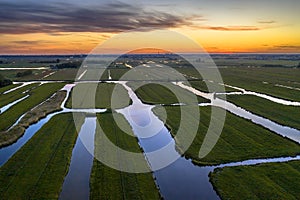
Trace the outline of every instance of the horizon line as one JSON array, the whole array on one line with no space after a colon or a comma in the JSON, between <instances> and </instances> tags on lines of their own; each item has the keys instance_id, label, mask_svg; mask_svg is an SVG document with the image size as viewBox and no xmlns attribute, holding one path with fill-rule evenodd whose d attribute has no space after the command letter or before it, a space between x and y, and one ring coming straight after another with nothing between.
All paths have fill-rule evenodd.
<instances>
[{"instance_id":1,"label":"horizon line","mask_svg":"<svg viewBox=\"0 0 300 200\"><path fill-rule=\"evenodd\" d=\"M98 55L129 55L127 54L132 55L163 55L172 54L172 52L170 53L161 53L149 52L147 53L126 53L128 54L111 53L93 54L79 53L69 54L71 53L47 54L48 53L42 54L0 54L0 56L79 56ZM238 54L243 54L262 55L296 55L300 54L300 52L203 52L199 53L191 52L181 52L179 53L173 53L176 54L209 54L220 55L224 55L229 54L227 55L233 54L231 55Z\"/></svg>"}]
</instances>

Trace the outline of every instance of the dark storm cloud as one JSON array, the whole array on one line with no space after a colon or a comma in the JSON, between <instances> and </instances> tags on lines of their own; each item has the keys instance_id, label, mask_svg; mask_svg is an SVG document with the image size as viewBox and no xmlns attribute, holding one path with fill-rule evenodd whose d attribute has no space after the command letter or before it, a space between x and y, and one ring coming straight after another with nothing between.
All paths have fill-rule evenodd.
<instances>
[{"instance_id":1,"label":"dark storm cloud","mask_svg":"<svg viewBox=\"0 0 300 200\"><path fill-rule=\"evenodd\" d=\"M68 4L58 4L46 5L33 3L29 4L21 3L0 3L0 33L14 34L31 33L50 33L48 34L59 32L119 32L139 28L151 29L152 28L163 28L178 27L191 24L190 19L179 16L157 11L147 11L142 7L121 3L112 3L91 8L92 7L81 7Z\"/></svg>"}]
</instances>

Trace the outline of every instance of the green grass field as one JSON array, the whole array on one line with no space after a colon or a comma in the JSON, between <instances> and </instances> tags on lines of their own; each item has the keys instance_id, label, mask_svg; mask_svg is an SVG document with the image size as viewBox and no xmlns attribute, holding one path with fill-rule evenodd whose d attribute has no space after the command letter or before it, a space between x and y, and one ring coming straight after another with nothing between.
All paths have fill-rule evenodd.
<instances>
[{"instance_id":1,"label":"green grass field","mask_svg":"<svg viewBox=\"0 0 300 200\"><path fill-rule=\"evenodd\" d=\"M49 76L52 73L57 71L50 69L44 69L42 70L33 70L33 73L30 75L29 75L22 77L16 78L17 81L23 81L38 80L45 80L44 78L45 76Z\"/></svg>"},{"instance_id":2,"label":"green grass field","mask_svg":"<svg viewBox=\"0 0 300 200\"><path fill-rule=\"evenodd\" d=\"M217 66L256 66L271 65L281 65L289 67L297 66L298 65L298 61L291 60L287 60L271 59L261 60L245 58L233 59L219 58L215 58L213 59Z\"/></svg>"},{"instance_id":3,"label":"green grass field","mask_svg":"<svg viewBox=\"0 0 300 200\"><path fill-rule=\"evenodd\" d=\"M0 94L0 107L4 106L17 100L29 94L31 90L37 87L38 87L39 83L33 83L20 88L9 93L5 94Z\"/></svg>"},{"instance_id":4,"label":"green grass field","mask_svg":"<svg viewBox=\"0 0 300 200\"><path fill-rule=\"evenodd\" d=\"M29 97L11 107L10 109L0 115L0 120L1 122L0 127L0 131L4 131L14 124L19 117L23 114L31 109L37 105L41 103L47 99L54 93L60 89L66 84L64 83L48 83L40 86L32 90Z\"/></svg>"},{"instance_id":5,"label":"green grass field","mask_svg":"<svg viewBox=\"0 0 300 200\"><path fill-rule=\"evenodd\" d=\"M299 199L300 195L300 161L291 161L284 163L275 163L261 164L253 166L247 166L227 167L220 169L220 168L215 170L210 175L210 180L215 188L222 199L230 199L234 200L245 199L275 199L294 200Z\"/></svg>"},{"instance_id":6,"label":"green grass field","mask_svg":"<svg viewBox=\"0 0 300 200\"><path fill-rule=\"evenodd\" d=\"M35 69L31 70L33 74L20 77L16 77L17 73L26 71L26 68L22 68L24 69L6 70L1 70L1 74L7 78L14 81L25 81L40 80L46 75L52 72L53 72L53 70L47 69Z\"/></svg>"},{"instance_id":7,"label":"green grass field","mask_svg":"<svg viewBox=\"0 0 300 200\"><path fill-rule=\"evenodd\" d=\"M76 141L77 135L73 119L71 113L55 115L48 123L46 123L5 165L0 168L0 186L1 199L58 199L59 194L70 162L73 147ZM82 117L82 124L85 118Z\"/></svg>"},{"instance_id":8,"label":"green grass field","mask_svg":"<svg viewBox=\"0 0 300 200\"><path fill-rule=\"evenodd\" d=\"M227 68L219 68L219 72L220 72L224 83L234 86L239 87L252 91L262 93L281 98L296 101L300 101L300 91L298 90L289 89L276 86L274 85L279 84L292 87L300 88L300 68L277 68L257 67L253 67L249 68L245 67L229 67ZM194 77L201 80L206 77L201 77L201 75L191 68L178 68L177 70L184 74L188 75L188 78L192 79L190 76ZM203 69L208 73L213 71L210 69Z\"/></svg>"},{"instance_id":9,"label":"green grass field","mask_svg":"<svg viewBox=\"0 0 300 200\"><path fill-rule=\"evenodd\" d=\"M79 69L61 69L59 70L55 70L55 73L52 75L45 78L44 80L50 80L54 81L58 80L69 81L74 81L76 77L78 70Z\"/></svg>"},{"instance_id":10,"label":"green grass field","mask_svg":"<svg viewBox=\"0 0 300 200\"><path fill-rule=\"evenodd\" d=\"M114 80L119 80L125 73L129 71L129 69L125 68L118 69L116 68L107 68L110 70L111 78Z\"/></svg>"},{"instance_id":11,"label":"green grass field","mask_svg":"<svg viewBox=\"0 0 300 200\"><path fill-rule=\"evenodd\" d=\"M300 153L300 146L297 144L270 131L252 123L251 121L243 119L228 112L227 111L225 123L221 136L213 149L205 158L201 159L198 158L199 151L205 135L206 135L211 115L210 116L211 108L209 107L200 107L200 125L196 136L192 144L184 154L186 156L193 159L197 163L201 165L205 165L218 164L239 161L256 158L263 158L285 156L294 156ZM180 108L178 107L165 106L168 117L166 123L171 129L171 132L174 136L177 131L180 123ZM179 150L182 149L181 142L185 140L185 137L181 138L177 138L176 142ZM185 116L187 121L193 124L195 120L194 116L191 115ZM159 117L160 108L155 108L154 111ZM188 129L185 134L189 134Z\"/></svg>"},{"instance_id":12,"label":"green grass field","mask_svg":"<svg viewBox=\"0 0 300 200\"><path fill-rule=\"evenodd\" d=\"M0 67L3 68L22 68L27 69L25 68L40 67L46 67L47 65L43 63L31 63L27 60L26 59L26 58L22 59L15 59L14 62L9 63L5 64L0 64Z\"/></svg>"},{"instance_id":13,"label":"green grass field","mask_svg":"<svg viewBox=\"0 0 300 200\"><path fill-rule=\"evenodd\" d=\"M105 72L105 68L95 68L89 67L85 73L80 80L89 80L93 81L104 80L108 80L108 75L106 71ZM78 78L85 70L85 68L81 68L78 74Z\"/></svg>"},{"instance_id":14,"label":"green grass field","mask_svg":"<svg viewBox=\"0 0 300 200\"><path fill-rule=\"evenodd\" d=\"M175 92L177 92L178 96L182 98L181 103L206 103L210 101L208 100L203 98L195 95L190 92L175 85L174 84L162 82L161 85L156 83L152 83L146 84L140 87L139 86L144 83L136 82L129 82L128 85L135 90L135 92L140 99L145 103L152 104L171 104L178 103L180 99L177 99Z\"/></svg>"},{"instance_id":15,"label":"green grass field","mask_svg":"<svg viewBox=\"0 0 300 200\"><path fill-rule=\"evenodd\" d=\"M56 70L56 72L52 75L48 77L45 78L45 80L58 80L73 81L85 70L85 68L81 68L79 72L79 69L62 69ZM104 69L95 69L89 68L88 71L88 73L84 75L81 79L82 80L108 80L108 71L103 68ZM128 71L128 69L121 69L109 68L112 80L118 80L122 75ZM101 73L101 77L97 76L100 72Z\"/></svg>"},{"instance_id":16,"label":"green grass field","mask_svg":"<svg viewBox=\"0 0 300 200\"><path fill-rule=\"evenodd\" d=\"M190 81L188 82L192 85L191 86L198 90L205 92L210 92L210 93L215 92L235 92L239 90L234 89L224 86L225 87L223 88L219 85L214 83L208 82L207 83L208 85L207 87L206 83L203 81L200 80L196 81ZM211 87L211 91L208 90L208 86ZM224 88L224 91L223 90Z\"/></svg>"},{"instance_id":17,"label":"green grass field","mask_svg":"<svg viewBox=\"0 0 300 200\"><path fill-rule=\"evenodd\" d=\"M96 160L94 160L91 176L90 185L91 188L90 199L160 199L160 196L155 184L151 173L127 173L116 170L109 167ZM114 121L113 117L111 113L105 113L103 114L98 114L97 117L99 121L100 125L104 132L111 141L116 144L120 147L129 151L134 152L142 152L137 142L137 139L129 135L118 128ZM95 143L95 154L97 154L99 147L101 143L101 136L99 133L99 125L96 130ZM130 130L129 124L125 120L122 115L118 114L114 114L118 119L123 121L128 127ZM115 154L112 152L107 152L108 156L114 158L118 158L119 155ZM127 161L131 164L135 164L133 159L132 161ZM147 165L146 159L144 165Z\"/></svg>"},{"instance_id":18,"label":"green grass field","mask_svg":"<svg viewBox=\"0 0 300 200\"><path fill-rule=\"evenodd\" d=\"M229 95L228 97L227 95L227 100L251 112L269 119L278 123L282 125L289 126L297 129L300 130L300 107L294 106L289 106L283 105L258 97L250 95Z\"/></svg>"},{"instance_id":19,"label":"green grass field","mask_svg":"<svg viewBox=\"0 0 300 200\"><path fill-rule=\"evenodd\" d=\"M66 91L58 91L54 96L27 112L18 122L15 126L7 131L0 132L0 148L14 143L15 142L22 136L27 128L32 124L36 123L41 119L47 116L48 114L61 110L61 104L65 98L66 94Z\"/></svg>"},{"instance_id":20,"label":"green grass field","mask_svg":"<svg viewBox=\"0 0 300 200\"><path fill-rule=\"evenodd\" d=\"M114 97L114 108L122 108L127 106L130 104L130 100L127 92L124 87L119 84L109 83L80 83L73 88L72 92L67 101L66 106L68 108L72 108L70 107L77 108L111 108L111 99L113 91L117 95L115 96ZM75 91L76 97L77 98L78 96L78 99L74 102L74 106L72 102L73 95L72 95Z\"/></svg>"},{"instance_id":21,"label":"green grass field","mask_svg":"<svg viewBox=\"0 0 300 200\"><path fill-rule=\"evenodd\" d=\"M295 101L300 101L300 91L275 86L275 84L278 84L295 87L300 87L300 69L290 68L229 68L223 69L223 67L220 71L222 75L224 82L230 85L241 87L245 89L257 92L268 94L272 96Z\"/></svg>"},{"instance_id":22,"label":"green grass field","mask_svg":"<svg viewBox=\"0 0 300 200\"><path fill-rule=\"evenodd\" d=\"M47 123L18 151L0 169L0 199L58 199L69 165L77 135L71 113L57 114ZM195 105L184 106L190 111L185 114L184 136L176 138L176 150L182 153L187 158L191 158L196 165L214 165L251 159L268 158L300 155L300 145L292 141L247 120L227 112L225 123L221 136L216 145L206 157L201 159L197 156L211 120L211 106L199 107ZM300 160L283 163L274 163L245 166L219 168L210 173L210 179L215 189L222 199L300 199ZM224 59L220 57L215 60L223 79L224 83L230 85L292 101L300 101L300 69L290 67L298 64L300 60L259 60L243 57L239 59ZM179 102L173 91L176 91L184 96L183 103L194 97L192 104L201 103L209 101L171 83L171 81L183 81L175 71L181 72L194 88L208 93L207 85L201 80L210 78L203 77L194 69L174 60L167 61L152 59L158 63L175 67L172 69L164 70L158 67L146 67L152 58L140 58L132 61L137 65L145 64L141 71L133 69L128 77L128 84L143 102L154 105L161 104L167 105ZM66 108L108 108L106 113L96 114L101 127L111 142L125 150L138 153L143 151L138 144L137 138L132 137L133 133L131 127L123 116L110 110L112 106L111 99L115 101L114 108L122 108L128 106L131 102L126 90L120 84L110 83L79 83L72 91L80 94L78 99L72 102L72 94L67 101ZM4 106L29 94L31 95L0 115L0 149L3 141L7 142L15 134L25 130L29 124L34 123L39 120L39 114L46 115L48 108L61 109L53 102L34 111L32 109L47 99L65 85L65 83L48 83L40 86L36 83L29 85L7 94L2 93L18 85L10 85L0 89L0 107ZM159 190L155 184L155 179L151 173L127 173L112 169L94 158L90 181L90 199L160 199ZM77 76L87 69L81 80L108 80L109 72L113 80L118 80L131 69L125 67L124 63L130 61L129 57L119 58L121 63L106 69L99 63L91 63L80 69L63 69L55 70L49 69L33 70L31 75L16 78L17 72L23 72L28 67L37 67L48 66L52 63L30 63L32 58L20 57L9 60L8 64L1 64L0 67L24 67L24 69L10 70L2 70L0 74L14 81L26 80L52 80L73 82ZM249 111L281 124L296 128L300 130L299 107L281 105L258 97L247 95L228 95L227 100ZM163 120L162 109L164 108L167 114L166 125L174 138L181 122L181 112L179 106L158 106L153 109L154 113ZM142 165L148 167L147 161L140 163L133 159L126 159L116 152L109 151L106 147L102 152L112 161L126 167ZM200 109L200 123L196 136L186 152L182 152L186 139L191 133L189 128L199 121L191 114L196 107ZM97 124L95 139L95 155L104 146L102 142L104 138L100 133L100 128ZM21 126L17 126L5 135L5 130L15 123L17 119L27 113L20 122ZM216 92L220 92L218 84L214 83L208 83ZM212 73L212 63L207 63L205 70ZM261 67L264 65L285 65L289 67ZM171 90L153 82L158 81L169 86ZM115 120L115 118L126 127L121 130ZM229 87L225 87L226 92L233 92L238 91ZM57 59L44 57L37 60L38 61ZM66 61L73 58L69 56L61 59ZM118 95L112 98L112 93L113 89ZM215 123L219 121L219 116L214 116ZM81 124L84 124L84 114L82 114ZM139 87L146 80L149 84ZM2 145L8 145L19 138L11 141ZM52 75L44 78L47 74L56 72ZM64 91L59 101L63 100ZM74 61L82 58L74 57ZM285 85L294 89L284 88ZM94 85L98 88L93 91Z\"/></svg>"},{"instance_id":23,"label":"green grass field","mask_svg":"<svg viewBox=\"0 0 300 200\"><path fill-rule=\"evenodd\" d=\"M3 87L0 88L0 94L4 93L4 92L16 87L20 86L22 84L13 84Z\"/></svg>"}]
</instances>

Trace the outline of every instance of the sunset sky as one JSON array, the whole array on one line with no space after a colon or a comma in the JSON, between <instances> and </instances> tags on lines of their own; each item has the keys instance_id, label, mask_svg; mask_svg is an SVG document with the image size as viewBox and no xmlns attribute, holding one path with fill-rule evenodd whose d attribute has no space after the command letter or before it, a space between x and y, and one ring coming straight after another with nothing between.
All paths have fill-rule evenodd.
<instances>
[{"instance_id":1,"label":"sunset sky","mask_svg":"<svg viewBox=\"0 0 300 200\"><path fill-rule=\"evenodd\" d=\"M254 0L250 1L240 0L191 0L187 1L171 0L163 1L159 0L149 1L132 0L120 1L94 0L67 0L63 2L48 0L39 1L17 0L1 0L0 5L0 54L75 54L88 53L99 44L117 34L139 28L146 28L146 31L152 31L156 29L169 29L187 35L198 43L208 52L215 53L255 52L264 53L300 53L300 0Z\"/></svg>"}]
</instances>

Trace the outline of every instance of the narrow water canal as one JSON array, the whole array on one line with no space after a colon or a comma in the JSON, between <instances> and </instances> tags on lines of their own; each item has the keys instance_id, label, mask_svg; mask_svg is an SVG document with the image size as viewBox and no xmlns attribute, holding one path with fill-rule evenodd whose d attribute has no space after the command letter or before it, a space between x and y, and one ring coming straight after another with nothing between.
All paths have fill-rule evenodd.
<instances>
[{"instance_id":1,"label":"narrow water canal","mask_svg":"<svg viewBox=\"0 0 300 200\"><path fill-rule=\"evenodd\" d=\"M143 149L151 168L156 165L157 161L165 159L163 155L159 158L155 159L148 157L149 153L167 145L171 147L167 156L178 157L178 159L170 165L160 170L154 171L155 180L160 190L162 196L166 199L219 199L209 180L208 174L218 167L248 165L271 162L283 162L293 160L299 160L300 156L294 157L259 159L250 160L213 166L204 166L202 167L194 165L191 160L181 157L176 150L174 140L162 121L155 116L152 111L153 106L144 104L138 98L131 88L127 86L125 82L117 82L124 86L133 102L131 106L118 110L128 121L132 127L135 134L139 140L139 144ZM88 152L83 144L82 139L86 140L85 144L94 145L94 137L96 125L96 117L87 117L80 131L72 153L71 161L68 173L65 178L59 199L89 199L89 194L90 190L89 185L90 175L93 162L93 155ZM254 123L259 124L279 134L290 138L300 143L300 131L287 127L281 126L267 119L252 114L228 102L221 100L214 100L212 94L202 93L192 88L187 88L182 85L178 85L193 92L196 94L212 100L212 105L221 107L241 117L252 120ZM0 167L19 149L54 115L65 112L92 112L90 113L104 112L106 109L66 109L64 105L69 95L70 90L76 84L70 84L65 86L62 90L67 90L67 95L62 105L63 110L49 115L37 123L30 126L25 132L24 136L20 138L17 142L0 150ZM149 133L144 133L145 129L141 130L140 127L148 124L152 124L148 129ZM152 135L153 130L156 134L148 138L141 137L144 135Z\"/></svg>"},{"instance_id":2,"label":"narrow water canal","mask_svg":"<svg viewBox=\"0 0 300 200\"><path fill-rule=\"evenodd\" d=\"M82 126L73 149L71 161L68 174L65 178L62 189L59 199L64 200L71 199L69 200L74 200L79 199L77 200L89 199L90 187L89 188L90 175L93 163L94 156L88 151L82 141L83 139L87 144L92 145L87 148L93 150L94 146L94 138L96 126L96 117L86 117L84 124Z\"/></svg>"},{"instance_id":3,"label":"narrow water canal","mask_svg":"<svg viewBox=\"0 0 300 200\"><path fill-rule=\"evenodd\" d=\"M132 100L132 105L119 111L119 112L123 114L132 127L135 134L139 139L139 144L143 149L151 168L151 166L155 166L160 159L162 163L165 158L163 155L159 158L148 157L147 154L167 145L171 145L173 147L169 149L167 156L173 157L174 156L179 158L177 160L165 168L155 171L154 174L162 196L166 199L219 199L219 198L209 181L208 175L211 170L211 167L200 167L193 164L192 161L180 156L175 147L175 143L169 131L159 119L155 116L151 110L154 106L143 104L132 90L125 83L121 83L127 90L129 95ZM146 135L152 135L144 132L145 129L141 130L140 126L151 125L146 129L150 131L161 130L155 135L146 139L140 136Z\"/></svg>"},{"instance_id":4,"label":"narrow water canal","mask_svg":"<svg viewBox=\"0 0 300 200\"><path fill-rule=\"evenodd\" d=\"M211 104L214 106L220 107L240 117L250 120L256 124L260 125L272 131L281 136L286 137L300 144L300 131L296 129L287 126L283 126L272 121L268 119L254 114L227 101L217 98L213 98L213 94L207 93L202 92L184 84L181 82L177 83L173 83L197 95L205 98L211 100Z\"/></svg>"},{"instance_id":5,"label":"narrow water canal","mask_svg":"<svg viewBox=\"0 0 300 200\"><path fill-rule=\"evenodd\" d=\"M30 125L29 128L26 129L24 135L20 138L14 143L8 146L1 148L0 149L0 167L7 162L9 158L13 156L28 140L32 138L35 133L46 123L50 120L49 119L57 113L55 113L47 115L47 117L42 119L35 124Z\"/></svg>"}]
</instances>

